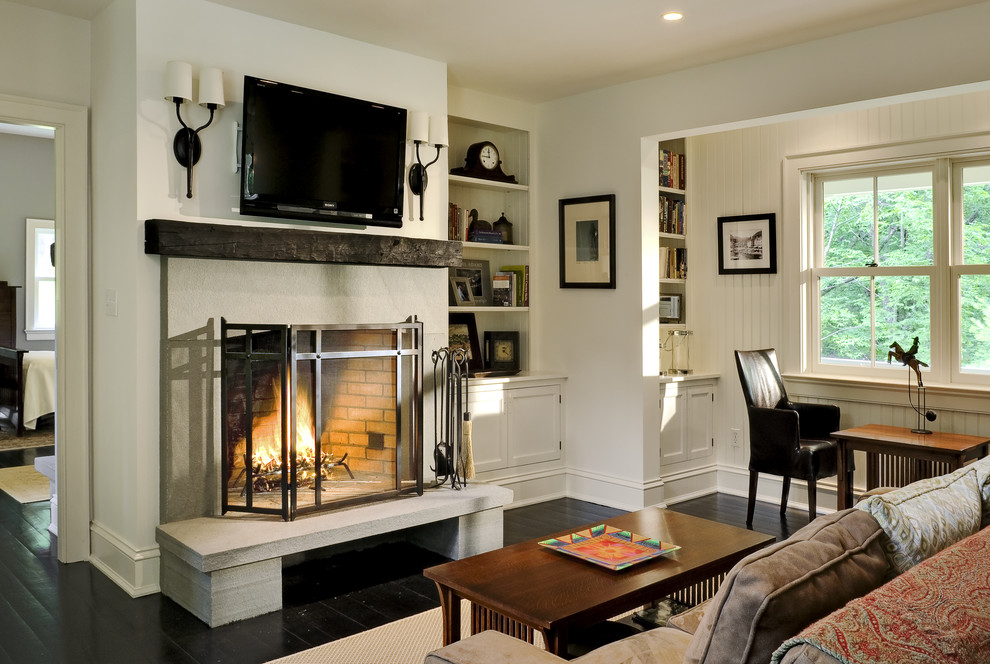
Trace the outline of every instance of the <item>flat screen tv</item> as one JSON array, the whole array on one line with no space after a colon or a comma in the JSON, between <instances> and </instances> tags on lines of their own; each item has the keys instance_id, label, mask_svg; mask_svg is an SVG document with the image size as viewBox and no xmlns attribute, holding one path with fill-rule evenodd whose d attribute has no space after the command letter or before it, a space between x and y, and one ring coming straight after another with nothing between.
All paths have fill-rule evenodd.
<instances>
[{"instance_id":1,"label":"flat screen tv","mask_svg":"<svg viewBox=\"0 0 990 664\"><path fill-rule=\"evenodd\" d=\"M351 224L402 227L407 113L405 109L253 77L245 76L242 132L240 214Z\"/></svg>"}]
</instances>

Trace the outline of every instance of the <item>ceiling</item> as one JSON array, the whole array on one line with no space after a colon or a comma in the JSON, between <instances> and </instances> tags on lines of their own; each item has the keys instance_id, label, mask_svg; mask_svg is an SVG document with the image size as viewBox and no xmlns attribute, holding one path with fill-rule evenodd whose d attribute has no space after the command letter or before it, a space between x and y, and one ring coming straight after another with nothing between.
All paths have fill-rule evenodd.
<instances>
[{"instance_id":1,"label":"ceiling","mask_svg":"<svg viewBox=\"0 0 990 664\"><path fill-rule=\"evenodd\" d=\"M542 102L678 70L986 1L980 0L500 0L493 2L466 0L208 0L215 3L448 63L449 84L524 101ZM11 0L18 3L86 19L93 18L113 0ZM661 20L661 12L677 9L686 17L676 24Z\"/></svg>"}]
</instances>

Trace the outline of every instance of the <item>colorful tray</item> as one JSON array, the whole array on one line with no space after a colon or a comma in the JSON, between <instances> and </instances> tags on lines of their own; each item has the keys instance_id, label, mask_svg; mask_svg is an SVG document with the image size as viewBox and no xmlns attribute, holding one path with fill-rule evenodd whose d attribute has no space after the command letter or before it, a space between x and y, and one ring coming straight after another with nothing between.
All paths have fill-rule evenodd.
<instances>
[{"instance_id":1,"label":"colorful tray","mask_svg":"<svg viewBox=\"0 0 990 664\"><path fill-rule=\"evenodd\" d=\"M584 530L576 532L558 539L550 539L539 542L541 546L556 550L613 570L620 570L641 562L678 550L679 546L631 533L616 527L601 524Z\"/></svg>"}]
</instances>

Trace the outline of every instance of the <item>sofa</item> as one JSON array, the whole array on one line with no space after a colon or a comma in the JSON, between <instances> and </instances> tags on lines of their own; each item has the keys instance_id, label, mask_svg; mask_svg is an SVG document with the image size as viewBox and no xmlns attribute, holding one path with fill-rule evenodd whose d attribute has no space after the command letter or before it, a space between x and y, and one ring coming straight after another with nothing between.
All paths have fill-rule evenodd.
<instances>
[{"instance_id":1,"label":"sofa","mask_svg":"<svg viewBox=\"0 0 990 664\"><path fill-rule=\"evenodd\" d=\"M990 661L990 499L990 460L989 456L956 471L866 498L850 509L819 517L786 539L747 556L732 569L710 600L671 619L667 626L645 631L602 646L571 661L583 664L859 664L882 662L951 662L978 664ZM488 630L427 654L425 664L560 664L561 659L529 643Z\"/></svg>"}]
</instances>

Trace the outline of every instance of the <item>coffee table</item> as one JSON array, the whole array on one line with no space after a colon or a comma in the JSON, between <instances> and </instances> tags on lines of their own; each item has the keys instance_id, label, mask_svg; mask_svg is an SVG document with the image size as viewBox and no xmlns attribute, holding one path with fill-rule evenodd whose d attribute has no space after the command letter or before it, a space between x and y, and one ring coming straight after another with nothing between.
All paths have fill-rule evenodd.
<instances>
[{"instance_id":1,"label":"coffee table","mask_svg":"<svg viewBox=\"0 0 990 664\"><path fill-rule=\"evenodd\" d=\"M853 506L853 486L851 464L847 461L854 450L867 452L867 490L877 488L881 483L880 465L884 457L891 459L882 479L883 484L889 486L902 486L915 480L960 468L969 460L987 455L990 437L940 432L928 434L914 433L908 428L873 424L832 432L830 436L837 440L838 468L848 470L839 473L837 485L837 507L841 510ZM944 468L935 467L933 463L944 464Z\"/></svg>"},{"instance_id":2,"label":"coffee table","mask_svg":"<svg viewBox=\"0 0 990 664\"><path fill-rule=\"evenodd\" d=\"M645 509L433 567L424 570L424 575L438 585L443 613L443 645L459 641L461 598L472 602L472 634L491 628L532 642L533 629L542 633L548 652L565 656L570 629L591 625L679 591L690 591L692 601L700 601L713 594L724 575L743 557L774 542L775 537L655 507ZM617 572L539 545L540 540L563 536L591 526L603 523L683 547L679 550Z\"/></svg>"}]
</instances>

